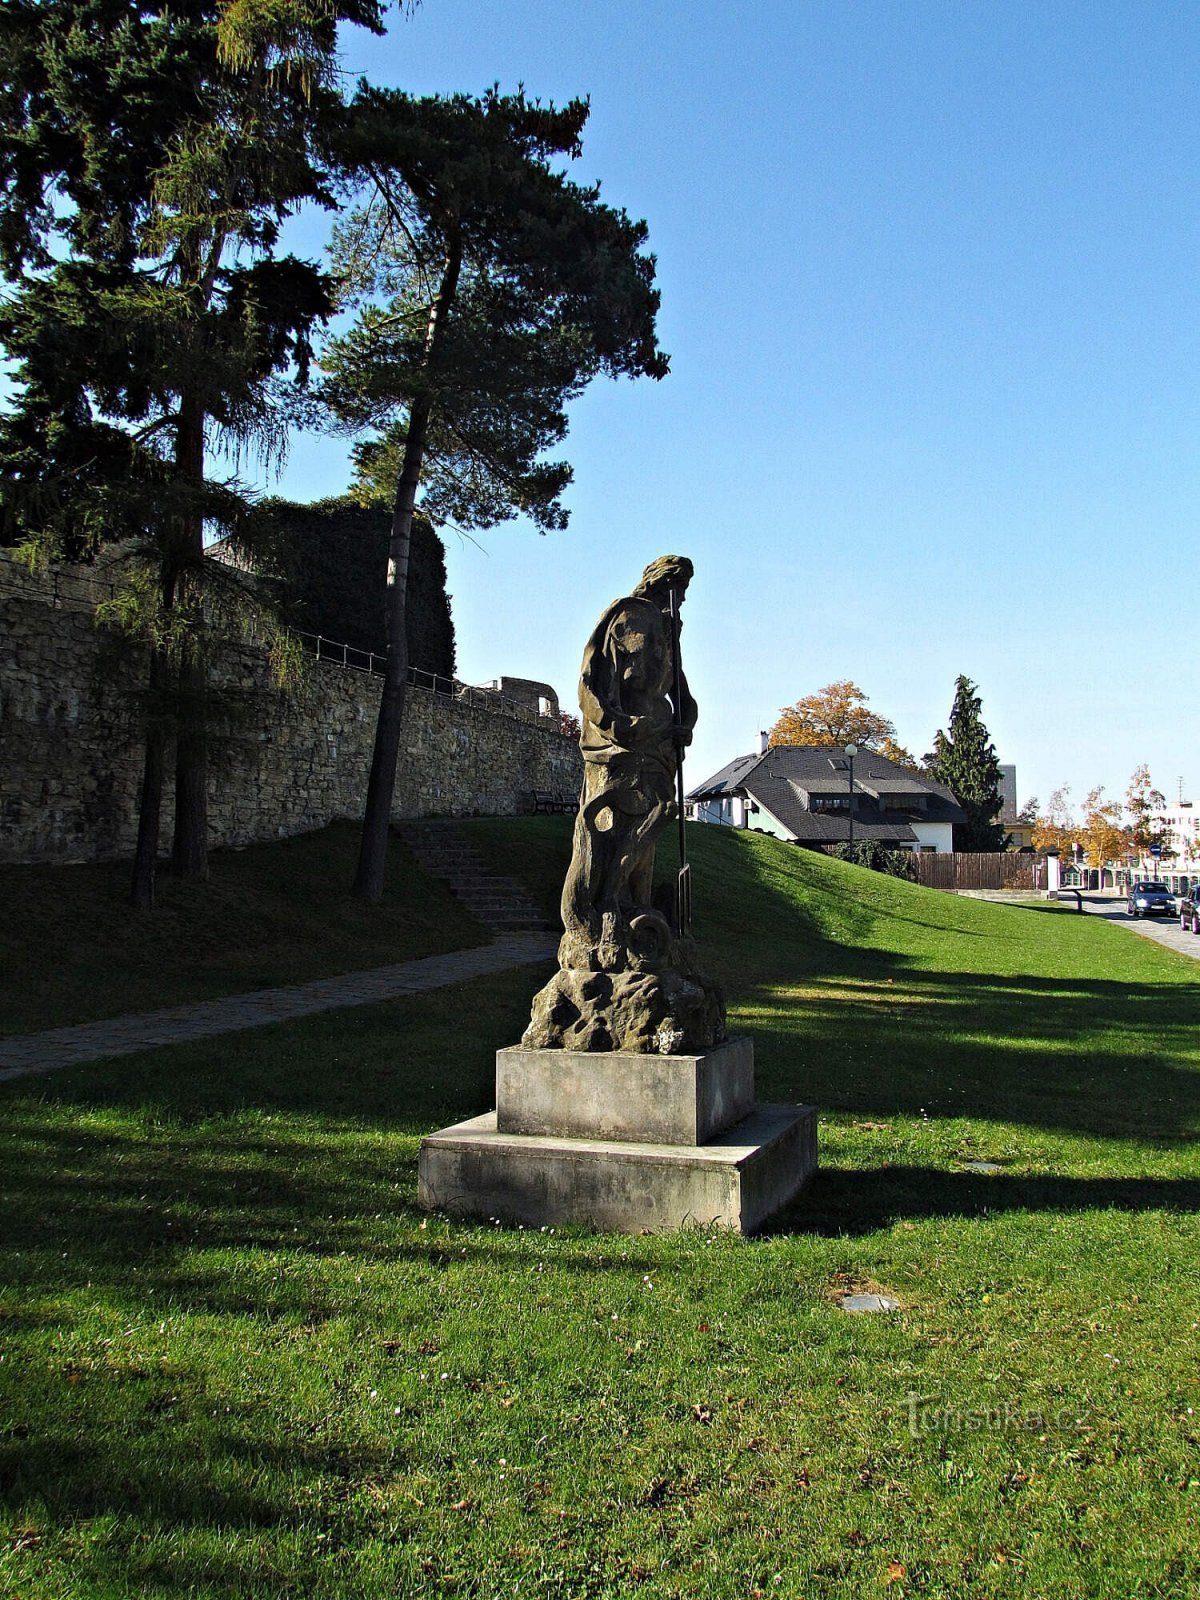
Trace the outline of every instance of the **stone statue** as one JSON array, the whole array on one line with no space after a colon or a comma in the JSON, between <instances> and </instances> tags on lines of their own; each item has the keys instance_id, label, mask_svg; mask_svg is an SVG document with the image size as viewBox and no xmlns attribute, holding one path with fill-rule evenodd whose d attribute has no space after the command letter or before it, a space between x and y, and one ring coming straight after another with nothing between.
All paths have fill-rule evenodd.
<instances>
[{"instance_id":1,"label":"stone statue","mask_svg":"<svg viewBox=\"0 0 1200 1600\"><path fill-rule=\"evenodd\" d=\"M560 972L535 999L532 1019L521 1043L529 1048L676 1053L700 1052L725 1038L724 1006L718 988L697 969L681 894L671 885L654 888L655 843L664 826L679 815L676 789L683 749L690 742L697 715L678 656L679 608L694 570L686 558L664 555L648 567L632 595L614 601L602 615L584 650L579 691L585 775L562 903L564 934L559 947Z\"/></svg>"}]
</instances>

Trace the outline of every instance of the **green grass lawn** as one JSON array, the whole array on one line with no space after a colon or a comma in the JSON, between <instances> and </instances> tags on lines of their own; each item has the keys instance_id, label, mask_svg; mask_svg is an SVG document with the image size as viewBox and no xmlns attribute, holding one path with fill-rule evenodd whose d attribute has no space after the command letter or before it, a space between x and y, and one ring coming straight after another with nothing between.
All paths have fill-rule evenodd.
<instances>
[{"instance_id":1,"label":"green grass lawn","mask_svg":"<svg viewBox=\"0 0 1200 1600\"><path fill-rule=\"evenodd\" d=\"M485 943L490 935L442 884L426 877L399 838L389 840L388 877L383 905L371 908L350 896L359 829L348 821L280 842L212 854L209 880L202 884L177 882L163 873L153 914L138 913L128 904L129 865L112 863L55 868L0 865L0 1035L14 1034L345 972Z\"/></svg>"},{"instance_id":2,"label":"green grass lawn","mask_svg":"<svg viewBox=\"0 0 1200 1600\"><path fill-rule=\"evenodd\" d=\"M699 939L730 993L734 1025L755 1035L761 1097L818 1104L823 1167L807 1194L760 1239L706 1233L634 1238L453 1223L415 1210L415 1160L420 1133L490 1105L494 1048L517 1039L542 972L532 967L450 990L9 1084L1 1091L4 1229L0 1262L0 1592L24 1596L695 1596L1193 1597L1200 1583L1199 967L1121 929L1061 912L959 901L757 838L693 829ZM470 825L477 845L553 901L568 831L554 819ZM857 1287L888 1290L903 1308L891 1317L848 1317L837 1298Z\"/></svg>"}]
</instances>

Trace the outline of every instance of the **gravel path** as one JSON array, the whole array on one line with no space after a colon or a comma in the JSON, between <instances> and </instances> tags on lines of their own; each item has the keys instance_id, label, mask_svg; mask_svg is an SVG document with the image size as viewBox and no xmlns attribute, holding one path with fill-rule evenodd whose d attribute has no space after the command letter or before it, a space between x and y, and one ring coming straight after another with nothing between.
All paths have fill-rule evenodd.
<instances>
[{"instance_id":1,"label":"gravel path","mask_svg":"<svg viewBox=\"0 0 1200 1600\"><path fill-rule=\"evenodd\" d=\"M0 1082L31 1074L48 1072L85 1062L253 1028L336 1009L380 1002L404 995L448 986L554 957L558 939L544 933L502 935L489 945L309 982L59 1028L35 1034L0 1039Z\"/></svg>"}]
</instances>

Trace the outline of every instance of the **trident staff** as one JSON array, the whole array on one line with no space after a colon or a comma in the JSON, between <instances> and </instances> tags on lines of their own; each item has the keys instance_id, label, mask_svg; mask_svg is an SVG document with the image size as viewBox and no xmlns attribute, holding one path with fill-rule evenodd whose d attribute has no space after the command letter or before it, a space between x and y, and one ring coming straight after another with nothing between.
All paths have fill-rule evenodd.
<instances>
[{"instance_id":1,"label":"trident staff","mask_svg":"<svg viewBox=\"0 0 1200 1600\"><path fill-rule=\"evenodd\" d=\"M676 933L682 935L688 931L691 918L691 899L690 868L686 854L686 827L683 768L684 759L683 716L683 690L680 635L681 630L680 603L677 589L672 585L669 594L673 664L673 703L676 722L675 742L677 755L676 778L676 796L678 819L678 842L680 866L677 883L676 906Z\"/></svg>"}]
</instances>

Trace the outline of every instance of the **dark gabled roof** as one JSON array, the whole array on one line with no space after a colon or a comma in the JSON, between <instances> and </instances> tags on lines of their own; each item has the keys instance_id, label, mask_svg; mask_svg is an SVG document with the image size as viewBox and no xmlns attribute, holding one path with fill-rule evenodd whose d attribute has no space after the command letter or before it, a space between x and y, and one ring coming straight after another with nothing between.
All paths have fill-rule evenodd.
<instances>
[{"instance_id":1,"label":"dark gabled roof","mask_svg":"<svg viewBox=\"0 0 1200 1600\"><path fill-rule=\"evenodd\" d=\"M899 774L881 773L872 765L860 776L856 766L855 784L873 795L892 794L928 794L932 781L908 770Z\"/></svg>"},{"instance_id":2,"label":"dark gabled roof","mask_svg":"<svg viewBox=\"0 0 1200 1600\"><path fill-rule=\"evenodd\" d=\"M807 794L846 794L850 774L834 768L833 761L845 764L841 754L826 747L776 746L764 754L739 757L687 796L694 801L740 793L759 804L798 840L824 843L849 839L849 817L845 815L809 811L803 800ZM858 803L854 815L854 836L887 842L915 842L909 821L963 823L966 816L947 787L873 752L864 752L855 760L854 789L872 800L886 794L892 803L886 813ZM913 807L897 806L895 802L911 795Z\"/></svg>"},{"instance_id":3,"label":"dark gabled roof","mask_svg":"<svg viewBox=\"0 0 1200 1600\"><path fill-rule=\"evenodd\" d=\"M800 780L789 779L795 789L809 795L847 795L849 791L849 772L841 774L831 773L827 776L806 776ZM855 789L860 792L862 787L855 774Z\"/></svg>"},{"instance_id":4,"label":"dark gabled roof","mask_svg":"<svg viewBox=\"0 0 1200 1600\"><path fill-rule=\"evenodd\" d=\"M811 812L799 805L785 806L778 809L771 807L772 814L785 826L798 842L806 844L848 842L850 838L850 821L847 813L831 813ZM854 817L854 839L870 840L886 845L915 843L917 836L906 821L893 815L874 817L856 810Z\"/></svg>"},{"instance_id":5,"label":"dark gabled roof","mask_svg":"<svg viewBox=\"0 0 1200 1600\"><path fill-rule=\"evenodd\" d=\"M702 800L732 794L740 791L748 774L764 758L760 753L740 757L729 763L705 783L688 793L686 800Z\"/></svg>"}]
</instances>

